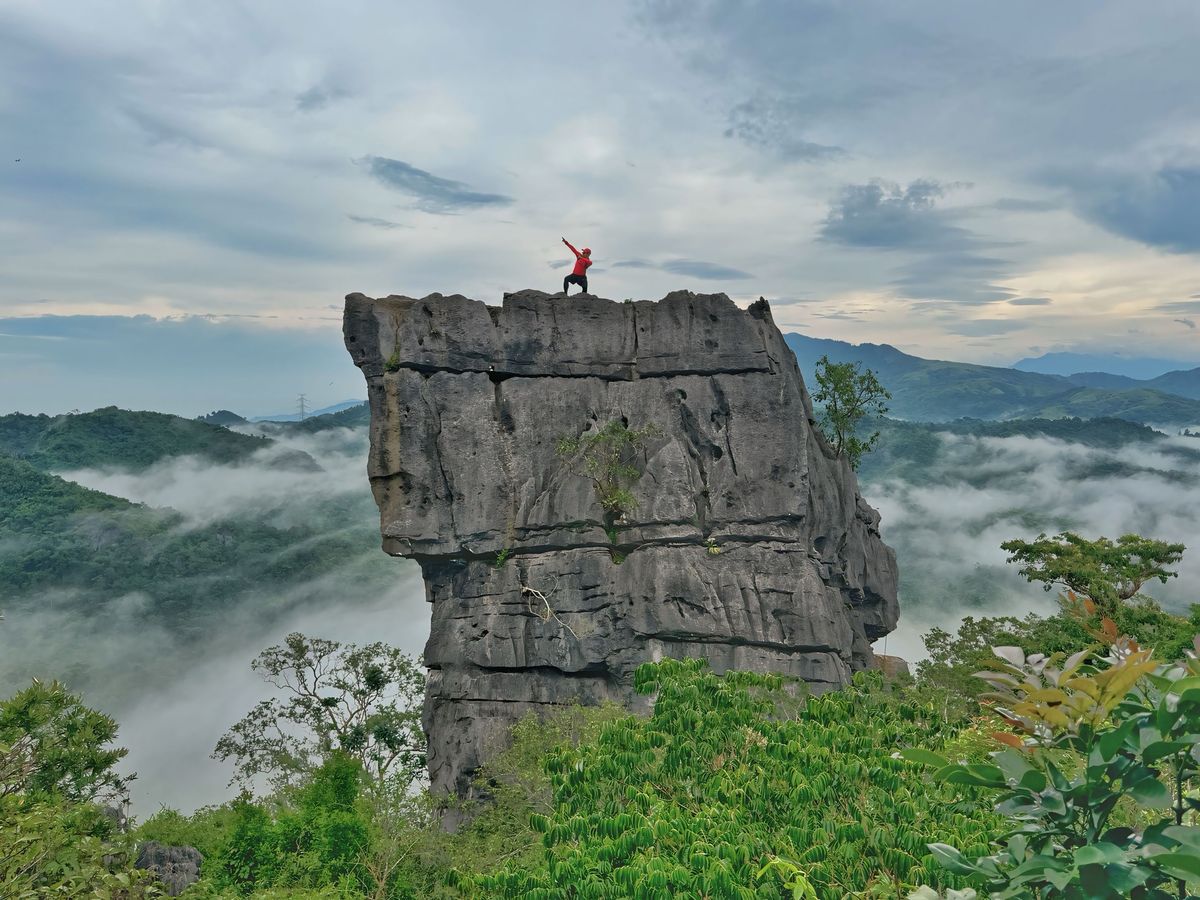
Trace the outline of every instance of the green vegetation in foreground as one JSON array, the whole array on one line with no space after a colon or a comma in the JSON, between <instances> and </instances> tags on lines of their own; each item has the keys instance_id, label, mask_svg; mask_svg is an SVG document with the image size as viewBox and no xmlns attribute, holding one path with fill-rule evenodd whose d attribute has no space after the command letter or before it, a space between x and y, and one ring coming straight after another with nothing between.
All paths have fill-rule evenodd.
<instances>
[{"instance_id":1,"label":"green vegetation in foreground","mask_svg":"<svg viewBox=\"0 0 1200 900\"><path fill-rule=\"evenodd\" d=\"M99 803L123 791L128 781L115 773L114 767L127 751L110 746L117 733L115 720L87 707L57 683L37 683L0 702L0 898L98 898L102 900L129 900L160 895L145 874L133 870L134 842L130 836L113 834L110 820L103 815Z\"/></svg>"},{"instance_id":2,"label":"green vegetation in foreground","mask_svg":"<svg viewBox=\"0 0 1200 900\"><path fill-rule=\"evenodd\" d=\"M1011 819L1010 831L993 839L992 852L981 854L942 844L930 848L949 871L984 879L993 900L1021 900L1034 897L1050 900L1164 900L1194 896L1190 888L1200 882L1200 829L1196 823L1200 782L1200 655L1190 650L1184 660L1161 663L1151 650L1118 633L1111 619L1102 618L1095 636L1104 648L1084 648L1069 656L1026 654L1012 646L994 647L994 669L978 675L993 688L985 695L1004 730L994 735L1004 748L991 753L988 764L957 762L923 748L907 748L901 755L934 769L933 782L991 791L999 810Z\"/></svg>"},{"instance_id":3,"label":"green vegetation in foreground","mask_svg":"<svg viewBox=\"0 0 1200 900\"><path fill-rule=\"evenodd\" d=\"M699 660L667 660L638 669L637 690L656 696L649 719L630 716L608 725L594 742L554 754L546 762L554 785L554 809L531 819L545 849L533 867L510 867L474 881L483 896L516 898L727 897L779 897L780 884L759 884L758 873L774 854L797 860L820 897L899 896L923 883L954 886L961 881L938 865L926 844L950 841L982 851L999 824L986 809L968 803L953 810L951 792L925 784L917 767L893 757L897 750L915 743L945 747L957 734L953 727L940 727L938 711L887 685L878 674L861 674L847 689L796 701L778 677L738 673L715 676Z\"/></svg>"},{"instance_id":4,"label":"green vegetation in foreground","mask_svg":"<svg viewBox=\"0 0 1200 900\"><path fill-rule=\"evenodd\" d=\"M1193 847L1197 739L1200 717L1200 678L1187 667L1159 666L1083 603L1039 623L1004 623L1018 639L1056 639L1077 655L1063 665L1010 647L991 666L1045 686L1013 693L1000 675L1001 704L1015 729L976 718L982 683L958 685L974 705L945 702L951 688L920 672L915 682L886 683L878 673L860 673L849 687L817 697L794 696L780 677L735 673L716 676L699 660L667 660L639 668L636 686L656 699L648 718L610 707L556 709L544 721L531 716L514 728L513 746L485 765L477 784L495 801L474 806L472 820L455 835L441 832L439 805L426 794L403 791L398 780L369 776L352 751L327 743L322 761L303 778L258 799L249 796L186 816L164 809L139 827L133 839L196 846L205 856L201 879L184 898L372 900L441 897L524 898L815 898L822 900L875 900L945 892L993 889L996 897L1165 900L1182 896L1176 878L1200 872L1200 840ZM57 771L109 771L98 751L114 739L114 725L83 731L77 701L42 706L76 726L33 729L51 737L34 751L10 711L30 705L18 697L0 707L0 824L0 884L37 884L45 897L69 884L105 885L120 877L131 885L97 897L151 897L128 866L133 840L112 834L87 796L59 791ZM1151 612L1159 634L1182 646L1194 623L1165 614L1143 599L1129 609ZM52 866L19 854L19 836L31 832L56 850ZM1080 818L1103 791L1106 831L1084 829ZM1028 888L1049 870L1072 890ZM1078 715L1063 721L1054 695L1060 689ZM1042 823L1053 821L1070 837L1048 841ZM1140 833L1156 841L1151 860L1140 855ZM1103 753L1103 765L1092 772L1092 754ZM369 664L355 677L374 678Z\"/></svg>"},{"instance_id":5,"label":"green vegetation in foreground","mask_svg":"<svg viewBox=\"0 0 1200 900\"><path fill-rule=\"evenodd\" d=\"M15 414L0 417L0 454L21 458L40 469L65 470L109 466L138 471L166 458L185 455L197 455L216 463L241 462L271 443L268 439L237 433L216 425L156 412L138 412L108 407L91 412L55 416Z\"/></svg>"}]
</instances>

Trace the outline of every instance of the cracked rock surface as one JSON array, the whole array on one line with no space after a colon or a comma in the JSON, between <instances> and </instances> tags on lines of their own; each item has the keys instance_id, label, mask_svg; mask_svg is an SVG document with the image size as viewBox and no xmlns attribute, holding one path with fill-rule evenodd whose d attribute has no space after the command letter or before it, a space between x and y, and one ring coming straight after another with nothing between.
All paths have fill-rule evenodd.
<instances>
[{"instance_id":1,"label":"cracked rock surface","mask_svg":"<svg viewBox=\"0 0 1200 900\"><path fill-rule=\"evenodd\" d=\"M424 715L433 788L465 795L479 762L504 744L509 726L526 713L554 703L616 701L637 709L631 675L639 663L668 656L705 656L718 672L730 668L797 675L818 691L845 683L853 672L873 664L870 643L893 629L898 615L896 557L878 536L879 515L859 495L854 474L819 435L804 382L764 300L740 310L727 296L675 292L658 301L615 302L586 295L567 297L529 290L505 295L501 308L459 296L346 298L344 331L347 349L366 377L371 413L369 476L380 511L384 550L419 561L432 607L432 630L425 654L429 675ZM591 481L556 449L560 439L587 436L613 421L658 429L632 462L642 475L631 486L638 505L617 522L605 517Z\"/></svg>"}]
</instances>

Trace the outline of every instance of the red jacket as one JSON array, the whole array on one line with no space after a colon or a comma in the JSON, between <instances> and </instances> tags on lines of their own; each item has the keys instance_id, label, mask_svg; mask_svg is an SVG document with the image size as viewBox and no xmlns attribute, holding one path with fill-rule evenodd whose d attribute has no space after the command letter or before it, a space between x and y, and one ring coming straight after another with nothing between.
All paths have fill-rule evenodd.
<instances>
[{"instance_id":1,"label":"red jacket","mask_svg":"<svg viewBox=\"0 0 1200 900\"><path fill-rule=\"evenodd\" d=\"M592 260L588 257L584 256L577 251L575 247L568 242L565 242L568 247L576 256L576 260L572 274L575 275L585 275L587 269L592 264Z\"/></svg>"}]
</instances>

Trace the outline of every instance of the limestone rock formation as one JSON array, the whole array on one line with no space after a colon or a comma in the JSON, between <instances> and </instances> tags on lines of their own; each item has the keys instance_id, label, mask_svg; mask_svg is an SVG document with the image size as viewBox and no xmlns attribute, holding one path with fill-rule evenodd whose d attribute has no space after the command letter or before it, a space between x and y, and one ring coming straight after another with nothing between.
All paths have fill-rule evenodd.
<instances>
[{"instance_id":1,"label":"limestone rock formation","mask_svg":"<svg viewBox=\"0 0 1200 900\"><path fill-rule=\"evenodd\" d=\"M344 329L347 348L366 377L371 411L370 480L379 506L384 550L419 561L432 607L432 628L424 659L430 670L424 715L433 787L464 794L481 758L501 747L514 720L547 704L616 700L636 709L631 673L641 663L666 656L705 656L717 671L733 668L799 675L817 691L842 684L872 661L870 642L893 629L897 616L895 554L879 539L878 515L859 495L854 474L819 435L803 380L764 300L741 310L727 296L674 292L658 302L619 302L522 290L494 308L462 296L346 298ZM643 474L630 487L638 505L618 520L603 510L591 481L559 449L559 440L591 435L613 421L657 429L631 463Z\"/></svg>"},{"instance_id":2,"label":"limestone rock formation","mask_svg":"<svg viewBox=\"0 0 1200 900\"><path fill-rule=\"evenodd\" d=\"M197 848L186 846L168 846L156 841L148 841L139 845L137 859L135 864L137 868L149 870L163 886L168 896L178 896L189 886L198 880L203 859Z\"/></svg>"}]
</instances>

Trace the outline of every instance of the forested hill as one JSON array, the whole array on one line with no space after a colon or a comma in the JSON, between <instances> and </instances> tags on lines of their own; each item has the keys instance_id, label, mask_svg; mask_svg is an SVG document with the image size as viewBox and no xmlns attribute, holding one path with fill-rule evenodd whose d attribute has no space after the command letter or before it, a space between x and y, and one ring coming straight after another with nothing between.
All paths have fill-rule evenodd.
<instances>
[{"instance_id":1,"label":"forested hill","mask_svg":"<svg viewBox=\"0 0 1200 900\"><path fill-rule=\"evenodd\" d=\"M889 345L858 344L788 333L784 338L795 354L810 390L815 390L815 365L823 354L834 362L857 362L874 371L883 385L893 394L889 407L892 416L912 421L943 422L965 417L981 419L1079 417L1113 416L1148 424L1192 425L1200 422L1200 401L1150 388L1146 383L1135 382L1137 387L1124 387L1122 382L1105 381L1113 387L1081 386L1067 377L941 360L929 360L907 354Z\"/></svg>"},{"instance_id":2,"label":"forested hill","mask_svg":"<svg viewBox=\"0 0 1200 900\"><path fill-rule=\"evenodd\" d=\"M66 529L69 521L84 513L95 512L108 513L133 509L135 505L128 500L95 491L38 470L28 463L11 457L0 456L0 540L9 537L31 537L35 535L55 534Z\"/></svg>"},{"instance_id":3,"label":"forested hill","mask_svg":"<svg viewBox=\"0 0 1200 900\"><path fill-rule=\"evenodd\" d=\"M301 609L323 608L342 596L348 583L365 598L383 597L396 581L394 562L379 552L373 501L361 473L361 442L356 438L322 450L319 471L277 466L276 460L300 449L284 446L235 465L180 466L170 472L135 473L120 482L151 496L166 481L176 484L171 496L186 503L177 510L145 505L84 487L13 457L0 456L0 612L4 617L5 646L0 655L0 683L19 684L33 675L62 678L102 702L127 702L145 683L191 661L247 623L266 629ZM103 469L126 458L120 452L94 460ZM134 633L153 634L155 639L144 644L125 639ZM119 655L110 649L117 640L130 645ZM221 479L232 479L233 487L220 488Z\"/></svg>"},{"instance_id":4,"label":"forested hill","mask_svg":"<svg viewBox=\"0 0 1200 900\"><path fill-rule=\"evenodd\" d=\"M109 466L139 471L165 458L186 455L200 455L213 462L226 463L243 461L271 442L266 438L237 433L216 425L166 414L107 407L90 412L55 416L15 414L0 417L0 454L23 459L39 469L63 470Z\"/></svg>"},{"instance_id":5,"label":"forested hill","mask_svg":"<svg viewBox=\"0 0 1200 900\"><path fill-rule=\"evenodd\" d=\"M1068 392L1031 405L1022 411L1022 416L1041 417L1078 416L1083 418L1108 416L1149 423L1170 423L1189 425L1200 423L1200 401L1145 388L1129 389L1107 389L1087 387L1075 387Z\"/></svg>"}]
</instances>

